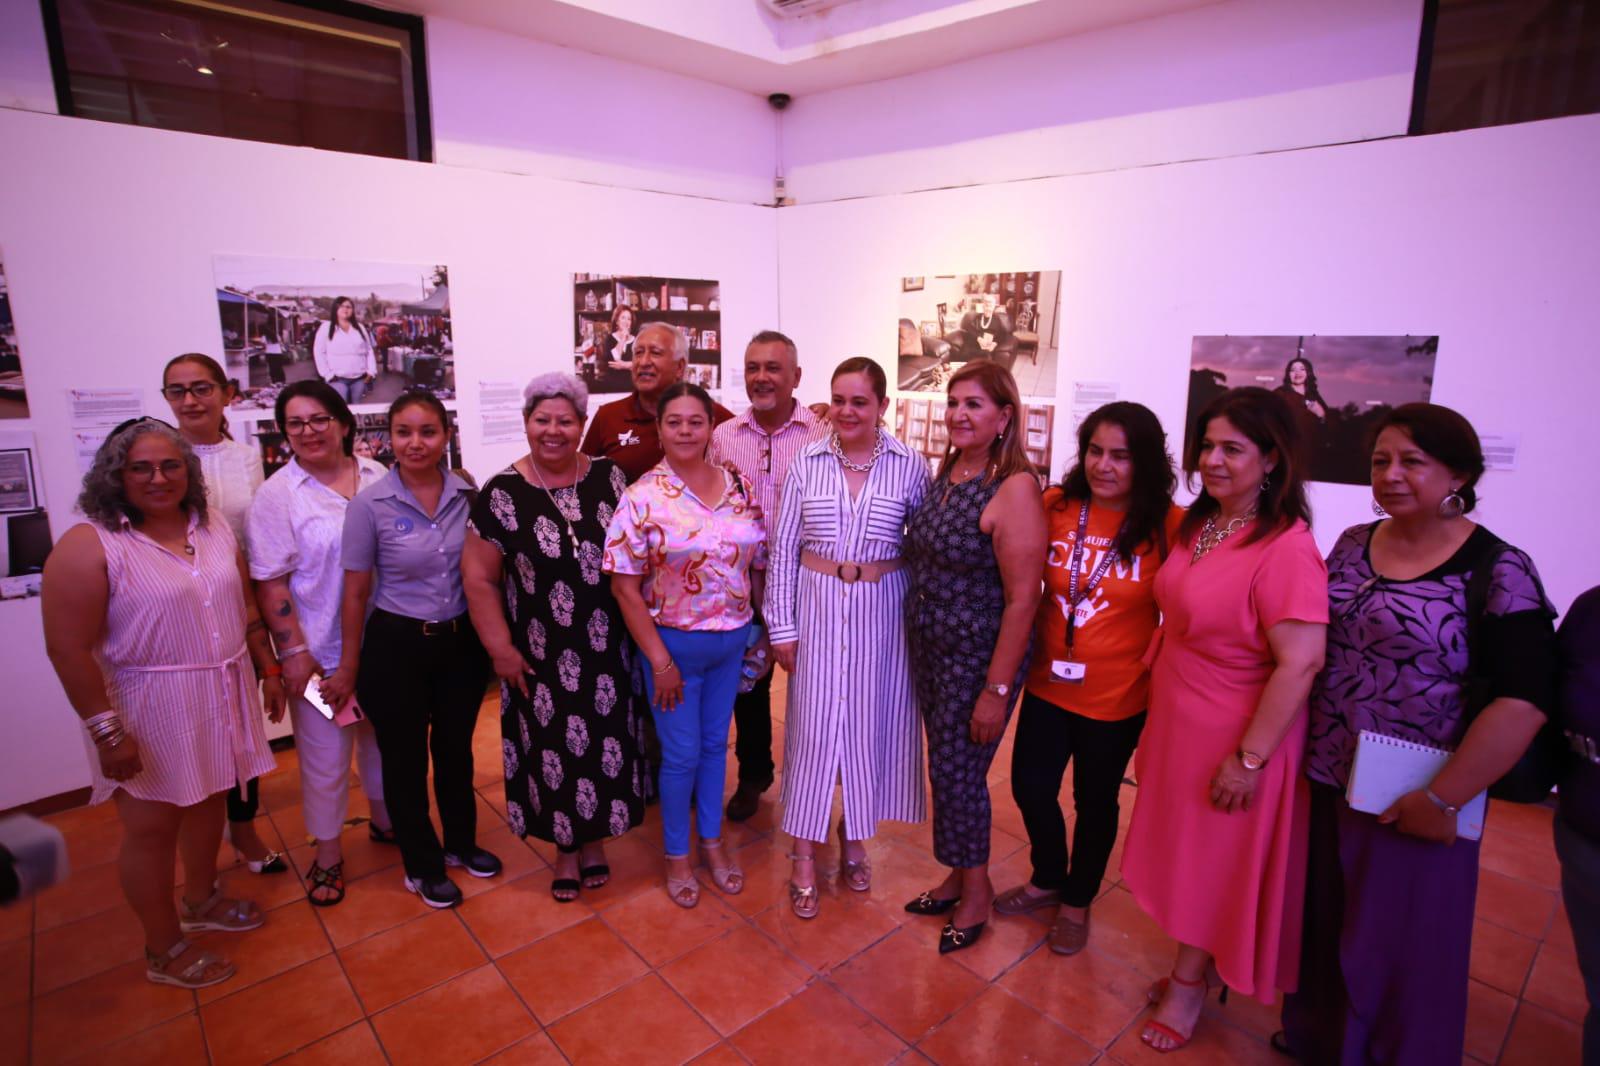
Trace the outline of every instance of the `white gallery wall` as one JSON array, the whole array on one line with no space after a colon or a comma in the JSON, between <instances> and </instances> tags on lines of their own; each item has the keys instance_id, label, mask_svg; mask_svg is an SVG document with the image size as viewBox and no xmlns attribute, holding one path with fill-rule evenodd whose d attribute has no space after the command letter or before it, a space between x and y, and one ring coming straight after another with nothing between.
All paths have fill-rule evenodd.
<instances>
[{"instance_id":1,"label":"white gallery wall","mask_svg":"<svg viewBox=\"0 0 1600 1066\"><path fill-rule=\"evenodd\" d=\"M479 444L476 380L525 380L538 371L572 367L572 272L645 272L720 280L725 333L745 337L777 320L776 214L772 209L552 180L212 138L0 109L0 137L9 164L0 168L0 243L27 381L32 418L0 428L30 428L37 436L52 530L57 539L70 525L79 476L71 446L65 391L72 387L142 387L148 414L169 414L156 391L164 361L185 350L221 354L212 264L214 253L448 264L463 446L469 470L490 476L526 449ZM78 728L44 656L38 600L0 601L0 810L89 783Z\"/></svg>"},{"instance_id":2,"label":"white gallery wall","mask_svg":"<svg viewBox=\"0 0 1600 1066\"><path fill-rule=\"evenodd\" d=\"M1600 506L1594 397L1600 396L1600 364L1593 341L1600 333L1600 217L1592 190L1600 165L1600 115L1524 125L1055 179L798 206L778 211L781 319L812 367L803 385L808 399L823 397L829 368L847 355L891 353L901 275L1062 269L1058 398L1069 401L1075 380L1119 382L1121 397L1150 405L1166 425L1175 450L1181 447L1193 335L1440 335L1433 399L1462 411L1481 432L1521 434L1518 470L1485 476L1480 517L1501 536L1531 552L1559 609L1600 579L1592 543ZM1318 541L1326 550L1344 527L1372 519L1368 489L1316 484L1313 495ZM1075 451L1065 412L1057 412L1053 476Z\"/></svg>"}]
</instances>

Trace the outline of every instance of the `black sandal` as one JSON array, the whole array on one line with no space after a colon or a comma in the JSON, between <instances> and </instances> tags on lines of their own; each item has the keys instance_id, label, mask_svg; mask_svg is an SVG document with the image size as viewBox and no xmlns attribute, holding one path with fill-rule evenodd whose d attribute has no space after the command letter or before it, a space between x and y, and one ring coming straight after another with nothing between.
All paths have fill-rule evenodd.
<instances>
[{"instance_id":1,"label":"black sandal","mask_svg":"<svg viewBox=\"0 0 1600 1066\"><path fill-rule=\"evenodd\" d=\"M556 878L552 882L550 890L553 898L559 903L568 903L575 902L581 893L582 886L579 880L571 878ZM571 895L560 895L564 892Z\"/></svg>"},{"instance_id":2,"label":"black sandal","mask_svg":"<svg viewBox=\"0 0 1600 1066\"><path fill-rule=\"evenodd\" d=\"M584 888L592 890L599 889L609 882L610 870L608 863L599 863L580 868L579 874Z\"/></svg>"},{"instance_id":3,"label":"black sandal","mask_svg":"<svg viewBox=\"0 0 1600 1066\"><path fill-rule=\"evenodd\" d=\"M377 843L398 846L398 840L393 828L383 829L374 822L369 822L369 839Z\"/></svg>"},{"instance_id":4,"label":"black sandal","mask_svg":"<svg viewBox=\"0 0 1600 1066\"><path fill-rule=\"evenodd\" d=\"M345 883L343 878L341 861L325 869L314 862L308 873L309 885L307 891L308 900L313 906L326 907L336 905L345 898ZM331 889L336 893L331 897L319 898L312 894L319 889Z\"/></svg>"}]
</instances>

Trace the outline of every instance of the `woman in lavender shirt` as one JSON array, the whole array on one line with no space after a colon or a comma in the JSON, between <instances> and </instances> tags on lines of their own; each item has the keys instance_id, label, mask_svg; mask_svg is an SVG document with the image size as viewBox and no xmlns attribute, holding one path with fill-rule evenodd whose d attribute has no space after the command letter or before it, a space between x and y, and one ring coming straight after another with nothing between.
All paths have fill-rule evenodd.
<instances>
[{"instance_id":1,"label":"woman in lavender shirt","mask_svg":"<svg viewBox=\"0 0 1600 1066\"><path fill-rule=\"evenodd\" d=\"M1283 1031L1272 1042L1306 1063L1457 1064L1462 1061L1479 842L1457 838L1454 811L1514 766L1544 721L1554 669L1553 612L1530 558L1469 519L1484 463L1477 434L1461 414L1434 404L1408 404L1397 408L1380 425L1370 465L1376 511L1387 518L1345 531L1328 557L1330 605L1326 666L1313 691L1306 769L1312 789L1309 870L1299 990L1285 999ZM1343 798L1362 729L1455 752L1427 787L1406 794L1378 817L1353 810ZM1467 673L1467 586L1473 571L1491 570L1476 639L1482 655L1473 672L1488 676L1489 702L1469 723L1463 686Z\"/></svg>"}]
</instances>

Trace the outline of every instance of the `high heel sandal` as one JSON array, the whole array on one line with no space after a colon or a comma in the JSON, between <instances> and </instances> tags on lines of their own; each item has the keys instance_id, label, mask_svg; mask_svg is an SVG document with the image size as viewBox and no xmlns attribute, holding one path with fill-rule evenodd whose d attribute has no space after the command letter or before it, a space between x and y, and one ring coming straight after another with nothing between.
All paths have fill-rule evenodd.
<instances>
[{"instance_id":1,"label":"high heel sandal","mask_svg":"<svg viewBox=\"0 0 1600 1066\"><path fill-rule=\"evenodd\" d=\"M260 860L252 860L246 857L239 849L235 848L236 860L250 870L253 874L264 875L285 872L288 868L283 856L277 852L269 850L264 858Z\"/></svg>"},{"instance_id":2,"label":"high heel sandal","mask_svg":"<svg viewBox=\"0 0 1600 1066\"><path fill-rule=\"evenodd\" d=\"M791 877L787 884L792 910L797 917L807 920L816 918L820 909L820 900L816 884L805 886L798 886ZM790 852L788 856L792 862L806 861L814 863L814 855L800 855Z\"/></svg>"},{"instance_id":3,"label":"high heel sandal","mask_svg":"<svg viewBox=\"0 0 1600 1066\"><path fill-rule=\"evenodd\" d=\"M1198 1025L1198 1018L1188 1034L1182 1034L1165 1023L1152 1019L1146 1021L1140 1035L1141 1042L1158 1053L1166 1053L1180 1050L1189 1044ZM1202 988L1202 1001L1213 987L1222 986L1218 1002L1226 1003L1228 987L1220 981L1213 962L1200 979L1186 980L1174 973L1153 983L1147 994L1152 1005L1159 1004L1166 994L1172 983L1188 988ZM1151 1040L1151 1035L1161 1035L1172 1041L1172 1047L1157 1047Z\"/></svg>"},{"instance_id":4,"label":"high heel sandal","mask_svg":"<svg viewBox=\"0 0 1600 1066\"><path fill-rule=\"evenodd\" d=\"M713 882L719 890L728 895L740 894L744 888L743 872L737 863L727 858L724 842L719 839L715 841L701 840L702 851L705 856L709 873ZM717 866L712 853L713 849L724 857L727 862L725 866Z\"/></svg>"},{"instance_id":5,"label":"high heel sandal","mask_svg":"<svg viewBox=\"0 0 1600 1066\"><path fill-rule=\"evenodd\" d=\"M864 857L859 860L853 860L848 857L844 822L841 818L839 825L840 859L840 876L848 888L857 892L870 891L872 871L870 859Z\"/></svg>"},{"instance_id":6,"label":"high heel sandal","mask_svg":"<svg viewBox=\"0 0 1600 1066\"><path fill-rule=\"evenodd\" d=\"M672 902L685 909L691 909L697 906L699 899L700 885L691 868L688 876L680 878L672 876L669 870L665 877L666 890ZM669 861L674 858L681 858L687 863L687 856L677 857L668 856Z\"/></svg>"}]
</instances>

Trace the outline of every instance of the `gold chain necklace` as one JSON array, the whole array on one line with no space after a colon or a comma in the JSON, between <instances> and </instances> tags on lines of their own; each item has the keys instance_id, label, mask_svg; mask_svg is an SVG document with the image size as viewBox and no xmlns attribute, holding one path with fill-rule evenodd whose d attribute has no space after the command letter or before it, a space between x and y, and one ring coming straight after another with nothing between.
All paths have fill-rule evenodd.
<instances>
[{"instance_id":1,"label":"gold chain necklace","mask_svg":"<svg viewBox=\"0 0 1600 1066\"><path fill-rule=\"evenodd\" d=\"M1245 513L1231 520L1219 531L1216 514L1208 516L1196 541L1191 564L1197 562L1216 548L1230 536L1257 516L1257 507L1252 505Z\"/></svg>"},{"instance_id":2,"label":"gold chain necklace","mask_svg":"<svg viewBox=\"0 0 1600 1066\"><path fill-rule=\"evenodd\" d=\"M544 479L538 463L530 455L529 466L552 505L565 524L575 557L579 554L580 543L570 519L557 501ZM575 462L575 474L572 489L576 495L576 485L581 479L580 473L584 456L578 456Z\"/></svg>"}]
</instances>

